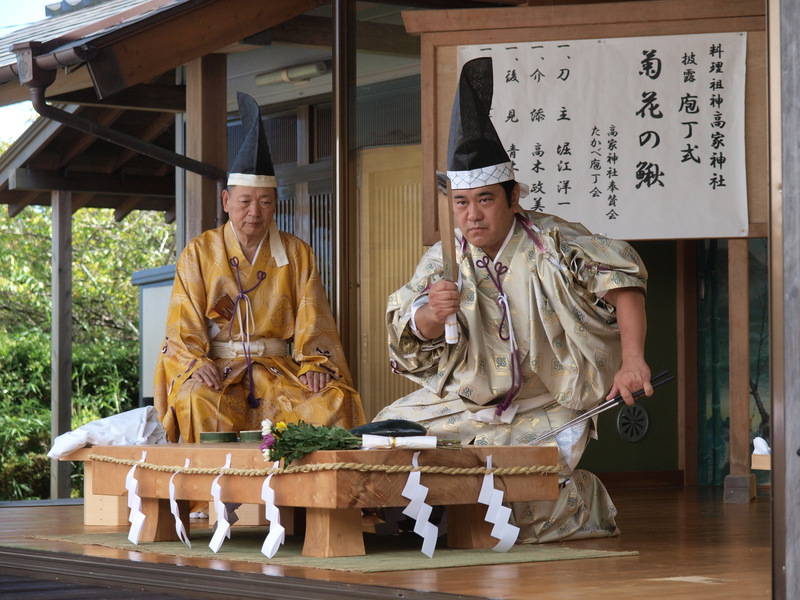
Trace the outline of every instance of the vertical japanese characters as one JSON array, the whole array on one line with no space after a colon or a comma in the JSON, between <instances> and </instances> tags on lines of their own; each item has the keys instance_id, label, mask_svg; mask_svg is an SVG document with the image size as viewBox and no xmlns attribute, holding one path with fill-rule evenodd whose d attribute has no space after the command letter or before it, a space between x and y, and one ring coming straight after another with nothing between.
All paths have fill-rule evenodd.
<instances>
[{"instance_id":1,"label":"vertical japanese characters","mask_svg":"<svg viewBox=\"0 0 800 600\"><path fill-rule=\"evenodd\" d=\"M491 56L494 62L495 90L491 118L514 166L516 179L530 185L530 195L522 202L525 209L555 214L611 236L629 239L648 239L694 237L735 237L748 234L744 131L745 66L747 37L744 33L709 34L466 46L459 47L459 64L480 56Z\"/></svg>"}]
</instances>

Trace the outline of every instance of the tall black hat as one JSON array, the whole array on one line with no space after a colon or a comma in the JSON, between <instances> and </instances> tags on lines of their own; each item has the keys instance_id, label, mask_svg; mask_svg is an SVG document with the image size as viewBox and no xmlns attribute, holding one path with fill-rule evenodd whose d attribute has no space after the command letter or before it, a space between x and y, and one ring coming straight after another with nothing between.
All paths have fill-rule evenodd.
<instances>
[{"instance_id":1,"label":"tall black hat","mask_svg":"<svg viewBox=\"0 0 800 600\"><path fill-rule=\"evenodd\" d=\"M447 163L447 175L451 182L452 189L470 189L515 180L513 165L489 117L493 95L493 73L492 58L484 57L471 60L463 65L453 107L450 126Z\"/></svg>"},{"instance_id":2,"label":"tall black hat","mask_svg":"<svg viewBox=\"0 0 800 600\"><path fill-rule=\"evenodd\" d=\"M255 99L244 93L238 92L237 97L244 135L244 139L235 159L228 177L227 185L241 185L255 187L277 187L277 182L266 136L260 114L259 107Z\"/></svg>"}]
</instances>

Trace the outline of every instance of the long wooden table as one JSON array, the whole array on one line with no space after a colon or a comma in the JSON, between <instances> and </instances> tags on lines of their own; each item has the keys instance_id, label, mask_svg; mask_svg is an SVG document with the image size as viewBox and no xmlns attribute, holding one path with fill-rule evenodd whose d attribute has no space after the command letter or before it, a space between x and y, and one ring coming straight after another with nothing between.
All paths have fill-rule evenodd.
<instances>
[{"instance_id":1,"label":"long wooden table","mask_svg":"<svg viewBox=\"0 0 800 600\"><path fill-rule=\"evenodd\" d=\"M303 555L321 557L363 555L362 509L407 506L408 500L401 495L409 473L368 472L343 469L301 473L283 473L273 476L271 482L277 507L305 507L306 519ZM421 484L429 488L426 504L447 506L448 516L447 542L449 547L478 548L494 546L498 541L490 535L492 525L484 520L486 507L477 503L484 475L456 475L422 472ZM264 458L256 443L204 444L93 446L90 455L139 461L145 451L147 464L182 468L189 457L191 467L217 469L224 467L227 454L231 454L231 469L265 469L271 466ZM464 468L486 467L486 456L491 455L493 468L523 467L535 465L554 466L557 461L557 447L496 446L488 447L467 446L460 449L432 449L419 451L419 467L436 466ZM137 467L136 477L146 519L140 541L177 541L174 518L170 512L168 485L172 472ZM313 452L290 466L298 466L319 463L354 463L370 465L411 465L414 449L348 450ZM549 500L558 498L557 474L513 474L494 477L494 488L504 491L504 501ZM174 479L182 520L189 533L189 502L210 500L211 485L217 474L182 474ZM263 476L224 475L220 480L221 500L225 502L260 504ZM130 465L93 460L93 494L119 496L126 494L125 481Z\"/></svg>"}]
</instances>

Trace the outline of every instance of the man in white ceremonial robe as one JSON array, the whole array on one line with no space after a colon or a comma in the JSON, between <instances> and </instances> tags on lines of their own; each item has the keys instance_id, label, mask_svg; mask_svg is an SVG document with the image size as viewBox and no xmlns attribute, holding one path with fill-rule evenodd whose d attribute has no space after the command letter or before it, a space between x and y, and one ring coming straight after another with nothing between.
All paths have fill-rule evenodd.
<instances>
[{"instance_id":1,"label":"man in white ceremonial robe","mask_svg":"<svg viewBox=\"0 0 800 600\"><path fill-rule=\"evenodd\" d=\"M423 387L385 407L374 420L397 418L423 423L432 436L460 439L462 444L491 445L523 445L618 394L630 405L636 390L651 396L650 370L644 358L646 270L635 250L626 243L594 235L583 227L543 213L528 213L519 207L520 196L528 190L515 181L513 166L488 117L492 96L492 66L490 58L479 58L464 64L453 110L448 153L448 176L451 182L459 274L457 283L443 279L442 245L438 242L423 256L410 282L390 296L386 314L392 370L419 383ZM602 483L590 472L575 469L590 437L596 434L591 419L554 437L559 450L560 488L558 500L513 503L513 522L521 529L518 544L618 535L615 507ZM445 342L445 320L456 314L458 343Z\"/></svg>"}]
</instances>

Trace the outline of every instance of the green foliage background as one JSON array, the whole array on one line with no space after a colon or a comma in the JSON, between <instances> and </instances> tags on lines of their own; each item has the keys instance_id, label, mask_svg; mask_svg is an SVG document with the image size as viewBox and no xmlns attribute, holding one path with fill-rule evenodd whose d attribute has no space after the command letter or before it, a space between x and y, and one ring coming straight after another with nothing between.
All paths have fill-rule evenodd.
<instances>
[{"instance_id":1,"label":"green foliage background","mask_svg":"<svg viewBox=\"0 0 800 600\"><path fill-rule=\"evenodd\" d=\"M113 210L81 209L73 215L72 235L73 243L73 373L72 427L133 408L138 404L139 360L138 337L138 288L130 282L133 272L166 265L174 260L174 226L164 223L163 213L133 212L119 223L114 221ZM51 445L50 429L51 252L51 220L49 207L28 207L16 217L0 216L0 246L4 263L0 274L0 459L0 500L49 498L49 459L45 456ZM73 495L82 494L80 477L75 477Z\"/></svg>"}]
</instances>

